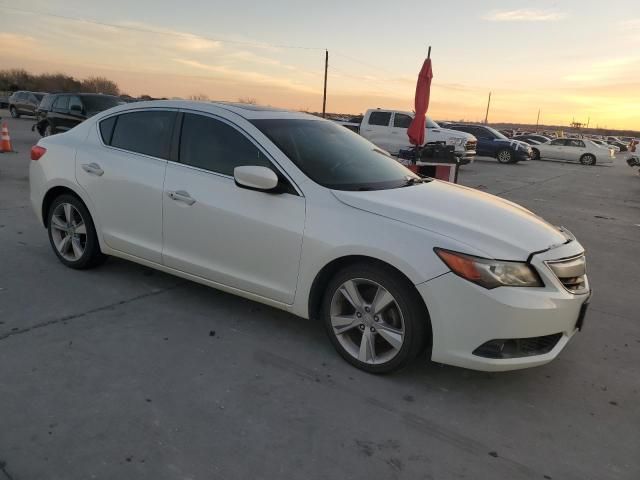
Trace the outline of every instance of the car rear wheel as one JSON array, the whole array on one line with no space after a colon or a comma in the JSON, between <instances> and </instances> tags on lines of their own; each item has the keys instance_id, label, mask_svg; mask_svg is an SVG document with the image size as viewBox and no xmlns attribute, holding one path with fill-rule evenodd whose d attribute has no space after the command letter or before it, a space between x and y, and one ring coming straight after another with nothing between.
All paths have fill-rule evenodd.
<instances>
[{"instance_id":1,"label":"car rear wheel","mask_svg":"<svg viewBox=\"0 0 640 480\"><path fill-rule=\"evenodd\" d=\"M540 151L534 148L532 150L532 159L535 160L540 160Z\"/></svg>"},{"instance_id":2,"label":"car rear wheel","mask_svg":"<svg viewBox=\"0 0 640 480\"><path fill-rule=\"evenodd\" d=\"M515 159L512 150L508 149L503 149L498 152L496 157L499 162L504 164L509 163L514 163Z\"/></svg>"},{"instance_id":3,"label":"car rear wheel","mask_svg":"<svg viewBox=\"0 0 640 480\"><path fill-rule=\"evenodd\" d=\"M100 264L106 257L101 253L97 236L91 216L86 207L76 196L65 194L56 198L50 206L47 219L49 238L53 250L63 264L73 269L88 269Z\"/></svg>"},{"instance_id":4,"label":"car rear wheel","mask_svg":"<svg viewBox=\"0 0 640 480\"><path fill-rule=\"evenodd\" d=\"M596 158L594 155L590 154L584 154L580 159L580 163L584 165L595 165L596 163Z\"/></svg>"},{"instance_id":5,"label":"car rear wheel","mask_svg":"<svg viewBox=\"0 0 640 480\"><path fill-rule=\"evenodd\" d=\"M20 116L20 115L15 107L16 106L11 106L10 109L10 114L12 118L19 118Z\"/></svg>"},{"instance_id":6,"label":"car rear wheel","mask_svg":"<svg viewBox=\"0 0 640 480\"><path fill-rule=\"evenodd\" d=\"M416 356L425 342L425 333L429 324L428 314L418 294L412 284L392 269L376 265L358 264L347 267L336 274L327 286L322 305L322 316L329 338L338 352L346 361L363 370L372 373L386 373L402 368Z\"/></svg>"}]
</instances>

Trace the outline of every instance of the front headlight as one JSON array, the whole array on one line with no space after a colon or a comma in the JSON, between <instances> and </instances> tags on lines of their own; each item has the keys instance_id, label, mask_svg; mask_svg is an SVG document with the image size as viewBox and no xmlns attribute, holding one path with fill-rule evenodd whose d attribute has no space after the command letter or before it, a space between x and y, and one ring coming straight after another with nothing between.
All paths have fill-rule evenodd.
<instances>
[{"instance_id":1,"label":"front headlight","mask_svg":"<svg viewBox=\"0 0 640 480\"><path fill-rule=\"evenodd\" d=\"M542 287L543 283L535 270L528 263L487 259L442 249L436 248L435 252L444 263L457 275L465 279L488 289L492 289L501 286L526 287Z\"/></svg>"},{"instance_id":2,"label":"front headlight","mask_svg":"<svg viewBox=\"0 0 640 480\"><path fill-rule=\"evenodd\" d=\"M453 137L449 137L447 140L447 144L457 146L463 146L466 142L467 141L463 138Z\"/></svg>"}]
</instances>

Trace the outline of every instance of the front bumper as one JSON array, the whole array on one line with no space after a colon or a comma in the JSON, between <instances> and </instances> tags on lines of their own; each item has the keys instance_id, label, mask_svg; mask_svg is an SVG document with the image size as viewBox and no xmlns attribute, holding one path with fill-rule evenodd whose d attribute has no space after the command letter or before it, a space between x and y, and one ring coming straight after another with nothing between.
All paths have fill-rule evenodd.
<instances>
[{"instance_id":1,"label":"front bumper","mask_svg":"<svg viewBox=\"0 0 640 480\"><path fill-rule=\"evenodd\" d=\"M531 260L546 286L533 288L501 287L489 290L467 281L450 272L417 286L429 310L433 333L432 361L483 371L500 371L526 368L545 364L554 359L563 349L576 332L583 304L588 301L590 293L575 295L566 290L544 262L548 260L564 258L580 253L582 247L575 241L556 249L536 255ZM497 339L525 339L556 335L560 334L553 347L545 353L511 358L487 358L474 353L480 346Z\"/></svg>"},{"instance_id":2,"label":"front bumper","mask_svg":"<svg viewBox=\"0 0 640 480\"><path fill-rule=\"evenodd\" d=\"M531 159L532 157L532 151L530 151L518 149L519 150L515 150L515 157L517 161L527 161Z\"/></svg>"}]
</instances>

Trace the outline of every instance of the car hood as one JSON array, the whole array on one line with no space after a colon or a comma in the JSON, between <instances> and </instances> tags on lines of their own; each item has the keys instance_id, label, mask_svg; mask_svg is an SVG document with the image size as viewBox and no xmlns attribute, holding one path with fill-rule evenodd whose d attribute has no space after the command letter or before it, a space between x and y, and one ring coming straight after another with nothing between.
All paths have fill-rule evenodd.
<instances>
[{"instance_id":1,"label":"car hood","mask_svg":"<svg viewBox=\"0 0 640 480\"><path fill-rule=\"evenodd\" d=\"M432 130L433 132L438 133L452 137L459 138L464 138L468 141L475 141L477 140L475 136L471 134L461 131L444 128L439 127ZM427 134L428 136L428 131Z\"/></svg>"},{"instance_id":2,"label":"car hood","mask_svg":"<svg viewBox=\"0 0 640 480\"><path fill-rule=\"evenodd\" d=\"M570 237L532 212L514 203L474 189L435 180L427 183L394 189L371 191L332 191L336 198L349 206L415 226L468 245L471 253L504 260L526 260L531 253L566 243Z\"/></svg>"}]
</instances>

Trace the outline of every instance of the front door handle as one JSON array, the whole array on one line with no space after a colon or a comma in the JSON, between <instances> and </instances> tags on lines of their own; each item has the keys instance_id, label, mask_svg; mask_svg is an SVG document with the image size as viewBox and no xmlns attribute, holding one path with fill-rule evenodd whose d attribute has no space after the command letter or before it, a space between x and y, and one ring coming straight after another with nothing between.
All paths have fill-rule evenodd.
<instances>
[{"instance_id":1,"label":"front door handle","mask_svg":"<svg viewBox=\"0 0 640 480\"><path fill-rule=\"evenodd\" d=\"M189 206L195 204L196 200L192 198L188 192L181 190L179 191L167 191L167 196L173 200L178 201L185 203Z\"/></svg>"},{"instance_id":2,"label":"front door handle","mask_svg":"<svg viewBox=\"0 0 640 480\"><path fill-rule=\"evenodd\" d=\"M86 171L87 173L98 176L101 176L105 173L97 163L91 163L89 164L83 164L81 165L82 169Z\"/></svg>"}]
</instances>

